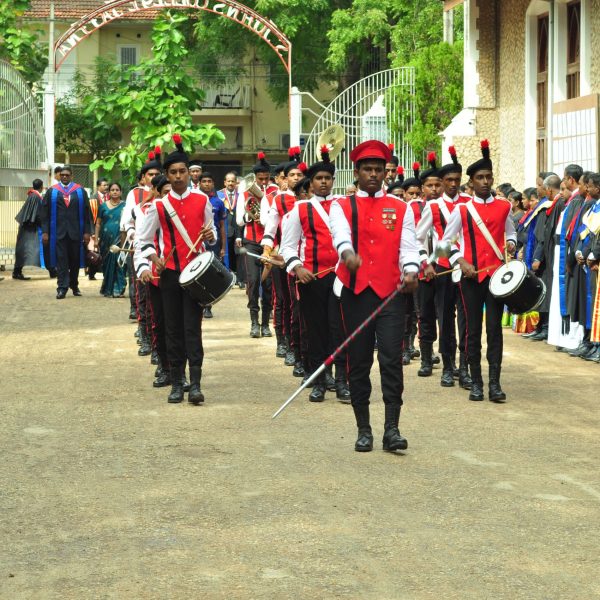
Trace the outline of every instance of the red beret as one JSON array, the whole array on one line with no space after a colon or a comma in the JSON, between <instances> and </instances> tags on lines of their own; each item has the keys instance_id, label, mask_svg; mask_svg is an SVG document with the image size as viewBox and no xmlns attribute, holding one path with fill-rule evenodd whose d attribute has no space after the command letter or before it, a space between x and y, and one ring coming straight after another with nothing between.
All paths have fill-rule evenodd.
<instances>
[{"instance_id":1,"label":"red beret","mask_svg":"<svg viewBox=\"0 0 600 600\"><path fill-rule=\"evenodd\" d=\"M361 160L372 159L382 160L387 163L392 161L392 153L387 144L376 140L370 140L360 144L353 149L350 155L350 158L354 164Z\"/></svg>"}]
</instances>

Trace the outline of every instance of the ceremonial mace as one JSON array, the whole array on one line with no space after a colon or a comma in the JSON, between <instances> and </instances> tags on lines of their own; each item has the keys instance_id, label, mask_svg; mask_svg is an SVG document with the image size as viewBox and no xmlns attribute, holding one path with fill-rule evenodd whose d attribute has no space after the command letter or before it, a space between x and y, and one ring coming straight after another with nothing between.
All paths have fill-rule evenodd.
<instances>
[{"instance_id":1,"label":"ceremonial mace","mask_svg":"<svg viewBox=\"0 0 600 600\"><path fill-rule=\"evenodd\" d=\"M281 406L272 416L273 420L286 409L289 404L321 374L328 367L333 364L337 356L349 346L356 338L382 311L398 294L402 292L406 284L403 283L396 288L347 338L342 344L335 349L332 353L317 369ZM449 242L446 244L439 244L430 257L431 262L440 257L449 257L451 246Z\"/></svg>"}]
</instances>

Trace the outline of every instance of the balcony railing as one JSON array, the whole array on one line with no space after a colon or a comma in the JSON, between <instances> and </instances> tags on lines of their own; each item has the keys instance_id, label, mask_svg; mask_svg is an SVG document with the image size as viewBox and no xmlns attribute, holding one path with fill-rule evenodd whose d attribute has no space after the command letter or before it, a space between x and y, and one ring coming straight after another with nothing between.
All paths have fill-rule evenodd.
<instances>
[{"instance_id":1,"label":"balcony railing","mask_svg":"<svg viewBox=\"0 0 600 600\"><path fill-rule=\"evenodd\" d=\"M203 103L203 108L210 109L250 109L251 90L251 86L247 84L234 83L205 88L206 97Z\"/></svg>"}]
</instances>

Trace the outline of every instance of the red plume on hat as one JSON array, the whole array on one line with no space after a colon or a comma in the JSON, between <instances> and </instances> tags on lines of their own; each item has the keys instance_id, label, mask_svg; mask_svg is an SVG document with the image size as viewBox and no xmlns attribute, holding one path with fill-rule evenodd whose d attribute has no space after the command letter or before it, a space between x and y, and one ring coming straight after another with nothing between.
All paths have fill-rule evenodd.
<instances>
[{"instance_id":1,"label":"red plume on hat","mask_svg":"<svg viewBox=\"0 0 600 600\"><path fill-rule=\"evenodd\" d=\"M320 149L320 153L322 161L327 163L331 162L330 157L330 151L328 146L327 145L323 145Z\"/></svg>"},{"instance_id":2,"label":"red plume on hat","mask_svg":"<svg viewBox=\"0 0 600 600\"><path fill-rule=\"evenodd\" d=\"M490 153L489 142L487 139L483 139L480 144L482 155L484 159L489 160L490 158Z\"/></svg>"},{"instance_id":3,"label":"red plume on hat","mask_svg":"<svg viewBox=\"0 0 600 600\"><path fill-rule=\"evenodd\" d=\"M262 151L257 154L257 158L260 162L261 161L265 160L266 156L264 152L263 153Z\"/></svg>"},{"instance_id":4,"label":"red plume on hat","mask_svg":"<svg viewBox=\"0 0 600 600\"><path fill-rule=\"evenodd\" d=\"M172 139L178 151L183 152L181 153L185 152L182 143L182 138L180 134L177 133L173 135Z\"/></svg>"},{"instance_id":5,"label":"red plume on hat","mask_svg":"<svg viewBox=\"0 0 600 600\"><path fill-rule=\"evenodd\" d=\"M288 155L291 160L299 160L301 154L301 150L300 146L296 146L294 147L290 147L288 151Z\"/></svg>"},{"instance_id":6,"label":"red plume on hat","mask_svg":"<svg viewBox=\"0 0 600 600\"><path fill-rule=\"evenodd\" d=\"M394 143L389 143L388 146L389 150L393 153L395 149L395 147Z\"/></svg>"},{"instance_id":7,"label":"red plume on hat","mask_svg":"<svg viewBox=\"0 0 600 600\"><path fill-rule=\"evenodd\" d=\"M154 152L156 156L160 156L162 153L161 147L157 145L158 146L155 146Z\"/></svg>"},{"instance_id":8,"label":"red plume on hat","mask_svg":"<svg viewBox=\"0 0 600 600\"><path fill-rule=\"evenodd\" d=\"M420 172L420 168L421 166L419 162L414 162L413 165L412 165L414 178L419 179Z\"/></svg>"},{"instance_id":9,"label":"red plume on hat","mask_svg":"<svg viewBox=\"0 0 600 600\"><path fill-rule=\"evenodd\" d=\"M302 173L306 173L306 172L308 169L308 165L304 162L300 162L297 167L298 169L302 171Z\"/></svg>"},{"instance_id":10,"label":"red plume on hat","mask_svg":"<svg viewBox=\"0 0 600 600\"><path fill-rule=\"evenodd\" d=\"M451 145L453 146L449 146L448 151L450 155L453 164L458 165L458 161L457 154L455 146Z\"/></svg>"},{"instance_id":11,"label":"red plume on hat","mask_svg":"<svg viewBox=\"0 0 600 600\"><path fill-rule=\"evenodd\" d=\"M397 175L404 175L404 167L402 166L398 166L397 169Z\"/></svg>"},{"instance_id":12,"label":"red plume on hat","mask_svg":"<svg viewBox=\"0 0 600 600\"><path fill-rule=\"evenodd\" d=\"M154 151L150 151L148 154L148 159L149 161L153 161L155 159L155 155Z\"/></svg>"},{"instance_id":13,"label":"red plume on hat","mask_svg":"<svg viewBox=\"0 0 600 600\"><path fill-rule=\"evenodd\" d=\"M427 160L429 165L431 169L436 169L437 167L437 160L436 153L434 152L429 152L427 156Z\"/></svg>"}]
</instances>

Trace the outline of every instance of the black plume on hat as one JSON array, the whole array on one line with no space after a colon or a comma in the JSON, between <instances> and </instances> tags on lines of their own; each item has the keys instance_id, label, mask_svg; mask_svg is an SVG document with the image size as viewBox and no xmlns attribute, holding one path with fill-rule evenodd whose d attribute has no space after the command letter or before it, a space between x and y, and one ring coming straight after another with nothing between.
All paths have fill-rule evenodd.
<instances>
[{"instance_id":1,"label":"black plume on hat","mask_svg":"<svg viewBox=\"0 0 600 600\"><path fill-rule=\"evenodd\" d=\"M421 188L422 185L420 177L420 163L416 162L413 165L413 177L405 179L403 183L402 182L402 187L405 191L411 187L417 187Z\"/></svg>"},{"instance_id":2,"label":"black plume on hat","mask_svg":"<svg viewBox=\"0 0 600 600\"><path fill-rule=\"evenodd\" d=\"M315 175L319 172L328 172L333 176L335 173L335 165L331 161L328 146L323 145L320 150L321 158L322 160L315 163L310 166L306 172L306 176L311 180L313 179Z\"/></svg>"},{"instance_id":3,"label":"black plume on hat","mask_svg":"<svg viewBox=\"0 0 600 600\"><path fill-rule=\"evenodd\" d=\"M442 166L439 170L439 174L440 178L451 173L455 173L462 174L463 169L461 164L458 161L456 150L454 146L450 146L448 149L452 162Z\"/></svg>"},{"instance_id":4,"label":"black plume on hat","mask_svg":"<svg viewBox=\"0 0 600 600\"><path fill-rule=\"evenodd\" d=\"M466 172L469 177L471 177L479 171L484 170L493 170L493 164L490 157L489 141L485 139L481 141L480 147L481 145L482 158L472 164L468 167Z\"/></svg>"},{"instance_id":5,"label":"black plume on hat","mask_svg":"<svg viewBox=\"0 0 600 600\"><path fill-rule=\"evenodd\" d=\"M271 170L270 164L266 161L266 157L265 153L261 151L257 155L258 162L254 165L253 170L254 174L261 173L265 173L265 172L270 174Z\"/></svg>"}]
</instances>

